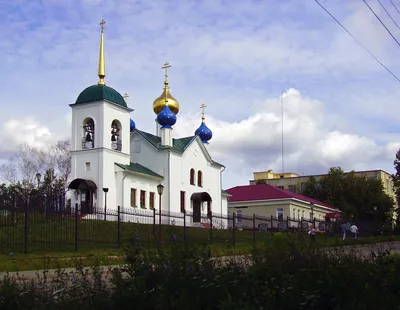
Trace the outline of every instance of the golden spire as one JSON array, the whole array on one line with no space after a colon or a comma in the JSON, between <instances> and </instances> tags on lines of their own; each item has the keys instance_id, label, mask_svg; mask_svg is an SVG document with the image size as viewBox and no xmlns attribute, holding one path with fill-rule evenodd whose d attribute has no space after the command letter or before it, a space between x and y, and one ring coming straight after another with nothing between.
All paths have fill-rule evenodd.
<instances>
[{"instance_id":1,"label":"golden spire","mask_svg":"<svg viewBox=\"0 0 400 310\"><path fill-rule=\"evenodd\" d=\"M207 105L203 104L199 107L202 109L202 121L204 124L205 118L204 110L206 106Z\"/></svg>"},{"instance_id":2,"label":"golden spire","mask_svg":"<svg viewBox=\"0 0 400 310\"><path fill-rule=\"evenodd\" d=\"M178 114L179 110L179 104L177 100L171 95L169 91L168 80L168 70L171 66L167 61L162 67L162 69L165 69L165 78L163 92L159 97L154 100L153 105L153 111L158 115L164 107L168 105L168 106L174 114Z\"/></svg>"},{"instance_id":3,"label":"golden spire","mask_svg":"<svg viewBox=\"0 0 400 310\"><path fill-rule=\"evenodd\" d=\"M105 70L104 51L104 25L106 22L102 19L101 23L100 21L101 29L101 38L100 45L99 62L98 75L100 79L98 83L98 85L105 85L104 79L105 77Z\"/></svg>"}]
</instances>

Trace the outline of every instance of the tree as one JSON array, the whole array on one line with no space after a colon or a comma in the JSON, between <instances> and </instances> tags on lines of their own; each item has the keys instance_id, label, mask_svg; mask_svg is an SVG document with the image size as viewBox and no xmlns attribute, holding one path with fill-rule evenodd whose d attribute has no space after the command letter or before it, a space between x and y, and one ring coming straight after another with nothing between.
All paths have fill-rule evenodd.
<instances>
[{"instance_id":1,"label":"tree","mask_svg":"<svg viewBox=\"0 0 400 310\"><path fill-rule=\"evenodd\" d=\"M396 153L394 162L393 162L395 170L395 172L392 176L393 186L394 186L393 190L394 190L397 202L396 210L395 211L397 215L397 223L399 223L400 221L400 148Z\"/></svg>"},{"instance_id":2,"label":"tree","mask_svg":"<svg viewBox=\"0 0 400 310\"><path fill-rule=\"evenodd\" d=\"M303 194L307 196L329 204L343 211L345 217L357 220L365 220L382 221L391 220L393 215L394 203L391 197L386 194L381 180L373 179L368 179L364 177L356 176L354 171L346 173L339 167L332 167L326 176L321 177L318 181L310 178L310 183Z\"/></svg>"},{"instance_id":3,"label":"tree","mask_svg":"<svg viewBox=\"0 0 400 310\"><path fill-rule=\"evenodd\" d=\"M56 175L56 178L61 180L66 188L71 171L70 140L61 140L45 149L36 148L25 144L19 145L14 153L5 164L0 166L0 175L11 184L14 185L21 181L21 186L27 185L28 187L36 184L36 174L39 173L43 176L48 169L53 169Z\"/></svg>"}]
</instances>

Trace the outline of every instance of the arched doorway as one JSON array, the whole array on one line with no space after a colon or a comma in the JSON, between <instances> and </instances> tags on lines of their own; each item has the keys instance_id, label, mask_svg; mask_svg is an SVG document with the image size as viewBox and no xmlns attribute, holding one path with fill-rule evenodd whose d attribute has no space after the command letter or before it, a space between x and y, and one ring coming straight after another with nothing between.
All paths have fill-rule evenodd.
<instances>
[{"instance_id":1,"label":"arched doorway","mask_svg":"<svg viewBox=\"0 0 400 310\"><path fill-rule=\"evenodd\" d=\"M97 188L96 184L92 181L91 180L76 178L78 179L74 179L69 185L68 188L76 190L79 196L78 201L80 201L80 209L82 214L92 214L93 212L93 201L94 195L96 192Z\"/></svg>"},{"instance_id":2,"label":"arched doorway","mask_svg":"<svg viewBox=\"0 0 400 310\"><path fill-rule=\"evenodd\" d=\"M199 192L197 193L193 193L191 197L191 199L193 210L193 223L197 223L201 222L201 208L203 203L206 202L210 205L212 200L210 195L206 192Z\"/></svg>"}]
</instances>

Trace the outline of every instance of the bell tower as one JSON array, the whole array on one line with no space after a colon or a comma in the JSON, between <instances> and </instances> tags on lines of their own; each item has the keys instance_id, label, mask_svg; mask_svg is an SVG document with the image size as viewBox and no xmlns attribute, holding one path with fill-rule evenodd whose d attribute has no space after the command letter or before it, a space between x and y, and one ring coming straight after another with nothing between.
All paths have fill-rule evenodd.
<instances>
[{"instance_id":1,"label":"bell tower","mask_svg":"<svg viewBox=\"0 0 400 310\"><path fill-rule=\"evenodd\" d=\"M106 191L110 201L116 201L116 182L115 163L129 165L130 159L130 113L132 109L128 108L124 97L114 89L106 85L105 79L104 30L105 21L101 20L101 34L98 73L99 80L97 84L88 87L80 93L75 103L70 105L72 109L72 145L71 158L72 164L71 175L72 181L68 188L73 191L71 198L72 205L79 204L82 213L91 213L95 208L102 210L105 204L104 195ZM109 205L107 209L115 209L118 207Z\"/></svg>"}]
</instances>

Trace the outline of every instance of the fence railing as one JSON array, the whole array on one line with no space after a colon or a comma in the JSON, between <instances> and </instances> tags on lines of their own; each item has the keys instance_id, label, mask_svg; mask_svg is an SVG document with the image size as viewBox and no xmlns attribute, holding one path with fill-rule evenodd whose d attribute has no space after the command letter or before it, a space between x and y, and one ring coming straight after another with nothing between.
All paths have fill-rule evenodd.
<instances>
[{"instance_id":1,"label":"fence railing","mask_svg":"<svg viewBox=\"0 0 400 310\"><path fill-rule=\"evenodd\" d=\"M76 251L95 248L119 248L124 244L139 241L143 244L154 245L164 242L178 241L188 244L194 244L205 243L210 244L221 243L233 245L240 244L255 244L271 237L271 233L280 232L298 232L307 231L311 224L322 232L337 232L341 229L333 223L329 224L317 219L305 219L266 217L256 215L250 216L238 215L234 213L227 215L211 213L194 216L192 212L178 213L160 213L156 210L149 210L137 208L119 208L105 211L95 209L89 214L82 213L79 205L70 208L52 211L25 207L14 209L0 210L0 252L12 253L16 252L31 253L47 251Z\"/></svg>"}]
</instances>

